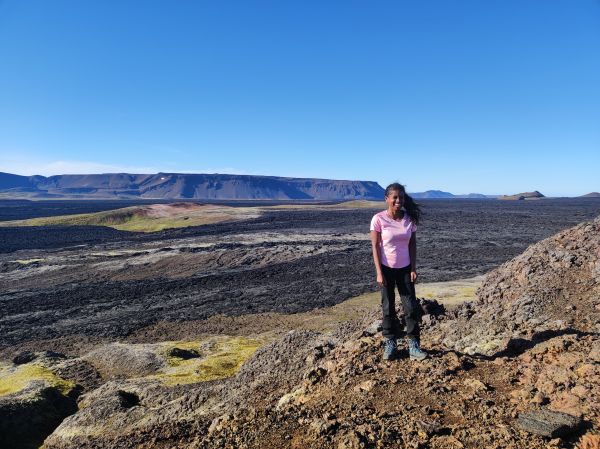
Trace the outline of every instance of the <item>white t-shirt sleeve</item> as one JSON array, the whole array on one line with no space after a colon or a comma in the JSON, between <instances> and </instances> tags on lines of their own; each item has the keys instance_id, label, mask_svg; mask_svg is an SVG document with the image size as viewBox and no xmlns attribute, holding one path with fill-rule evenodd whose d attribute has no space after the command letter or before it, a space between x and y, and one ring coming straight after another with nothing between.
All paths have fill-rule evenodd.
<instances>
[{"instance_id":1,"label":"white t-shirt sleeve","mask_svg":"<svg viewBox=\"0 0 600 449\"><path fill-rule=\"evenodd\" d=\"M374 215L371 221L370 227L370 231L374 231L381 232L381 224L378 215Z\"/></svg>"},{"instance_id":2,"label":"white t-shirt sleeve","mask_svg":"<svg viewBox=\"0 0 600 449\"><path fill-rule=\"evenodd\" d=\"M414 223L414 222L413 223L411 220L410 231L414 233L415 232L417 231L417 227Z\"/></svg>"}]
</instances>

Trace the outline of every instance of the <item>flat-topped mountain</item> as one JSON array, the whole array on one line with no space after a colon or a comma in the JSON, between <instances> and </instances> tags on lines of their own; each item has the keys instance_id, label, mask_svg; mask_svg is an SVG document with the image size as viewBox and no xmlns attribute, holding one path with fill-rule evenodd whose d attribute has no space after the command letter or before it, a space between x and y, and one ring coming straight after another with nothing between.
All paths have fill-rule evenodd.
<instances>
[{"instance_id":1,"label":"flat-topped mountain","mask_svg":"<svg viewBox=\"0 0 600 449\"><path fill-rule=\"evenodd\" d=\"M122 173L114 174L58 175L49 177L39 176L22 176L0 172L0 195L17 198L57 198L108 199L128 198L163 199L250 199L311 200L381 199L385 191L374 181L341 180L222 174L183 174L179 173L133 174Z\"/></svg>"}]
</instances>

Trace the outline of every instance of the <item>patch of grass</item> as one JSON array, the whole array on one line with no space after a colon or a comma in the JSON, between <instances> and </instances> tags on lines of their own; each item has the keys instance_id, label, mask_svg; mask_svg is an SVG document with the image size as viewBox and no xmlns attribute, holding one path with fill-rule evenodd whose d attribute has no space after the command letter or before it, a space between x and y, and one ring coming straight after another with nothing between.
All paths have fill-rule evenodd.
<instances>
[{"instance_id":1,"label":"patch of grass","mask_svg":"<svg viewBox=\"0 0 600 449\"><path fill-rule=\"evenodd\" d=\"M110 225L110 227L120 230L136 232L154 232L168 229L213 224L232 219L235 217L222 214L212 214L204 216L194 216L186 215L169 218L162 217L158 218L152 217L141 217L135 216L126 222L121 224Z\"/></svg>"},{"instance_id":2,"label":"patch of grass","mask_svg":"<svg viewBox=\"0 0 600 449\"><path fill-rule=\"evenodd\" d=\"M133 217L133 211L137 207L129 207L110 211L106 211L95 213L79 214L45 217L40 217L23 220L19 220L7 221L0 223L0 226L29 226L78 225L97 225L112 226L124 223Z\"/></svg>"},{"instance_id":3,"label":"patch of grass","mask_svg":"<svg viewBox=\"0 0 600 449\"><path fill-rule=\"evenodd\" d=\"M57 388L62 394L66 395L75 387L74 383L65 380L57 376L50 370L39 364L32 363L17 366L7 365L0 365L0 396L4 396L22 391L33 381L44 381L50 386Z\"/></svg>"},{"instance_id":4,"label":"patch of grass","mask_svg":"<svg viewBox=\"0 0 600 449\"><path fill-rule=\"evenodd\" d=\"M300 209L363 209L361 208L372 209L385 208L385 204L383 200L379 201L359 200L352 200L333 204L288 204L272 206L265 206L264 209L277 210Z\"/></svg>"},{"instance_id":5,"label":"patch of grass","mask_svg":"<svg viewBox=\"0 0 600 449\"><path fill-rule=\"evenodd\" d=\"M477 300L476 291L481 284L483 279L482 275L474 278L462 280L424 284L417 284L416 291L418 297L423 297L437 300L447 305L457 305L463 302L469 301L473 301Z\"/></svg>"},{"instance_id":6,"label":"patch of grass","mask_svg":"<svg viewBox=\"0 0 600 449\"><path fill-rule=\"evenodd\" d=\"M358 200L354 200L348 201L335 205L327 206L329 208L335 208L356 209L362 209L364 208L369 209L380 208L382 209L386 207L383 199L380 201Z\"/></svg>"}]
</instances>

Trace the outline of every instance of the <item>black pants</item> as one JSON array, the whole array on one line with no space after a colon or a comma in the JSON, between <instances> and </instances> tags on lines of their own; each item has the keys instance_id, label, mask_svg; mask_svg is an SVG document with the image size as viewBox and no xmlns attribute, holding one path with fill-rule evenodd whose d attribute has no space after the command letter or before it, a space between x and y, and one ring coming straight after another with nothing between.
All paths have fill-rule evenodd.
<instances>
[{"instance_id":1,"label":"black pants","mask_svg":"<svg viewBox=\"0 0 600 449\"><path fill-rule=\"evenodd\" d=\"M397 287L399 292L404 312L404 316L407 336L419 339L419 324L421 317L421 308L416 298L414 285L411 281L410 276L411 269L410 265L402 268L392 268L382 265L382 274L386 284L381 290L382 296L383 326L383 336L386 338L399 338L403 336L403 331L401 323L397 316L395 308L395 288Z\"/></svg>"}]
</instances>

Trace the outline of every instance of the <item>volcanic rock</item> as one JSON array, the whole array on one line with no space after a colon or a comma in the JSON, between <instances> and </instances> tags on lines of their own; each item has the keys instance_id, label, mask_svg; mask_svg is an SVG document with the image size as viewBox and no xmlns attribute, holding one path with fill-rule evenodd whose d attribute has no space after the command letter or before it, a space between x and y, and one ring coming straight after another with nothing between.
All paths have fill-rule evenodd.
<instances>
[{"instance_id":1,"label":"volcanic rock","mask_svg":"<svg viewBox=\"0 0 600 449\"><path fill-rule=\"evenodd\" d=\"M83 358L97 369L103 376L108 378L117 377L127 377L147 375L155 373L164 366L164 361L150 345L127 345L119 343L112 343L114 344L105 345L98 348L85 355Z\"/></svg>"},{"instance_id":2,"label":"volcanic rock","mask_svg":"<svg viewBox=\"0 0 600 449\"><path fill-rule=\"evenodd\" d=\"M564 413L543 409L520 414L516 422L521 429L534 434L552 438L567 436L577 430L582 423L581 418Z\"/></svg>"},{"instance_id":3,"label":"volcanic rock","mask_svg":"<svg viewBox=\"0 0 600 449\"><path fill-rule=\"evenodd\" d=\"M522 254L489 273L478 291L478 302L474 305L463 306L456 314L457 321L442 323L439 330L443 336L444 344L458 351L472 354L493 355L505 351L521 352L536 341L542 341L553 335L568 332L597 332L600 328L600 311L596 307L600 291L600 217L593 221L582 223L531 246Z\"/></svg>"}]
</instances>

